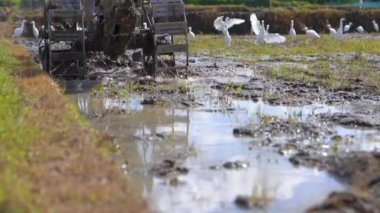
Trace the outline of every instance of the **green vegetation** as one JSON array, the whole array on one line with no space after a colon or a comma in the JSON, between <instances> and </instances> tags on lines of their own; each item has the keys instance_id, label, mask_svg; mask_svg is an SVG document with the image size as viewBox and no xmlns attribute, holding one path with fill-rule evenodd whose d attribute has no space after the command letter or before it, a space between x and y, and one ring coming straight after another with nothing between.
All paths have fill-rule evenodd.
<instances>
[{"instance_id":1,"label":"green vegetation","mask_svg":"<svg viewBox=\"0 0 380 213\"><path fill-rule=\"evenodd\" d=\"M345 4L356 3L359 1L351 0L341 0L339 1L323 0L273 0L186 0L186 3L190 4L203 5L222 5L220 4L229 5L237 5L258 6L302 6L314 4Z\"/></svg>"},{"instance_id":2,"label":"green vegetation","mask_svg":"<svg viewBox=\"0 0 380 213\"><path fill-rule=\"evenodd\" d=\"M255 43L251 36L232 36L232 43L230 48L225 48L223 37L222 35L198 35L195 39L190 41L190 48L191 54L197 54L201 53L213 56L233 55L238 56L246 56L245 60L255 60L255 55L273 55L282 56L297 55L320 54L331 53L352 52L376 54L380 54L380 43L378 39L348 39L341 41L337 41L326 35L322 35L322 38L318 40L310 40L303 36L299 36L299 40L297 43L287 42L286 44L280 45L254 44Z\"/></svg>"},{"instance_id":3,"label":"green vegetation","mask_svg":"<svg viewBox=\"0 0 380 213\"><path fill-rule=\"evenodd\" d=\"M282 65L278 68L272 68L267 70L265 74L269 77L284 80L291 80L305 82L315 83L331 89L335 89L349 86L351 84L359 79L363 81L367 85L374 88L380 92L380 72L375 71L368 60L360 56L357 56L350 60L335 59L324 61L310 62L303 67L292 65Z\"/></svg>"},{"instance_id":4,"label":"green vegetation","mask_svg":"<svg viewBox=\"0 0 380 213\"><path fill-rule=\"evenodd\" d=\"M278 61L279 66L274 66L264 72L267 76L283 80L290 80L315 83L333 89L347 86L359 79L366 85L380 91L380 72L376 71L376 66L362 54L380 54L380 44L379 40L374 38L352 39L346 39L341 41L337 41L324 34L320 40L312 40L308 39L304 36L299 36L299 40L295 43L289 42L279 45L255 44L251 36L233 36L232 40L232 44L230 48L225 47L222 35L198 35L190 44L190 50L191 54L204 54L215 58L222 57L226 55L238 57L243 61L250 63L264 61L269 59L262 59L264 55L270 56L269 61ZM349 58L340 57L333 54L348 53L355 54L351 59L349 55L345 55ZM313 56L317 55L319 59L315 61L309 61L304 57L309 55ZM283 64L288 62L295 62L298 64Z\"/></svg>"},{"instance_id":5,"label":"green vegetation","mask_svg":"<svg viewBox=\"0 0 380 213\"><path fill-rule=\"evenodd\" d=\"M108 212L112 211L121 212L130 208L132 212L147 209L143 199L136 195L124 176L104 152L105 145L109 144L107 137L86 127L77 108L68 98L64 96L56 83L33 62L26 49L18 45L12 45L4 40L0 40L0 182L0 212L80 212L97 210L101 212Z\"/></svg>"},{"instance_id":6,"label":"green vegetation","mask_svg":"<svg viewBox=\"0 0 380 213\"><path fill-rule=\"evenodd\" d=\"M369 73L367 78L366 79L367 83L372 86L376 88L379 92L380 90L380 72L371 72L373 73Z\"/></svg>"},{"instance_id":7,"label":"green vegetation","mask_svg":"<svg viewBox=\"0 0 380 213\"><path fill-rule=\"evenodd\" d=\"M269 0L228 0L188 0L184 1L188 4L201 5L238 5L257 6L269 6Z\"/></svg>"},{"instance_id":8,"label":"green vegetation","mask_svg":"<svg viewBox=\"0 0 380 213\"><path fill-rule=\"evenodd\" d=\"M20 64L14 57L9 56L9 46L4 42L0 42L0 122L0 207L0 212L31 212L35 211L32 207L29 197L29 186L20 176L18 168L23 166L23 163L29 159L29 148L30 142L34 141L37 129L32 125L26 121L25 117L28 110L24 103L23 98L19 90L15 89L15 84L14 80L11 76L12 71L18 68Z\"/></svg>"},{"instance_id":9,"label":"green vegetation","mask_svg":"<svg viewBox=\"0 0 380 213\"><path fill-rule=\"evenodd\" d=\"M20 1L21 0L1 0L0 3L0 7L3 6L10 6L19 5Z\"/></svg>"}]
</instances>

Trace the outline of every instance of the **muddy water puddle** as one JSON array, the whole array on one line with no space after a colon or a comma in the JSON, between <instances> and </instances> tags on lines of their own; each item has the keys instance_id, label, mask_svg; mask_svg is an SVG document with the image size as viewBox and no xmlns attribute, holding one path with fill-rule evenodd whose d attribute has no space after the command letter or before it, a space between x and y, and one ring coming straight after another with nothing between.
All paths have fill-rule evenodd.
<instances>
[{"instance_id":1,"label":"muddy water puddle","mask_svg":"<svg viewBox=\"0 0 380 213\"><path fill-rule=\"evenodd\" d=\"M323 171L294 166L289 163L287 154L279 154L278 147L291 142L304 149L311 143L317 151L328 155L334 152L358 150L372 150L380 147L379 131L339 126L331 126L330 130L315 137L295 137L298 141L288 137L286 132L278 135L267 133L258 136L233 134L235 128L253 125L264 126L268 119L277 119L290 123L311 123L317 126L332 125L322 122L316 121L315 116L322 113L346 113L353 109L350 105L330 106L322 104L316 104L300 107L278 106L268 105L262 101L240 100L225 96L222 91L213 90L204 85L204 81L195 80L186 83L198 106L182 106L140 105L145 96L140 94L129 94L122 98L94 97L87 93L71 94L70 97L77 102L81 112L89 118L95 127L112 135L115 143L121 148L115 155L122 169L132 177L143 192L155 212L234 212L245 211L234 203L237 196L249 196L255 210L265 212L302 212L324 200L333 191L343 191L347 188ZM244 82L244 79L234 78L234 80Z\"/></svg>"}]
</instances>

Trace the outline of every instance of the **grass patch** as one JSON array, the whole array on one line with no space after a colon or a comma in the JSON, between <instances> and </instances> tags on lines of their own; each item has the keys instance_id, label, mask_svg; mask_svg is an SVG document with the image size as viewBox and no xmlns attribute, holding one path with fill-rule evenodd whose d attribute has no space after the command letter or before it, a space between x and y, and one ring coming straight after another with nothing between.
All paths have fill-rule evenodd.
<instances>
[{"instance_id":1,"label":"grass patch","mask_svg":"<svg viewBox=\"0 0 380 213\"><path fill-rule=\"evenodd\" d=\"M31 212L35 211L30 201L29 186L24 179L20 177L18 168L22 167L25 162L29 160L30 142L34 141L36 137L37 128L26 121L26 115L29 109L25 104L23 97L20 91L15 88L15 82L11 75L12 71L20 68L20 62L13 57L9 55L10 50L9 46L4 42L0 42L0 122L0 208L0 212Z\"/></svg>"},{"instance_id":2,"label":"grass patch","mask_svg":"<svg viewBox=\"0 0 380 213\"><path fill-rule=\"evenodd\" d=\"M380 72L371 72L373 73L369 73L367 80L367 84L375 88L379 91L380 91Z\"/></svg>"},{"instance_id":3,"label":"grass patch","mask_svg":"<svg viewBox=\"0 0 380 213\"><path fill-rule=\"evenodd\" d=\"M230 48L226 48L224 44L223 36L221 35L197 35L195 39L190 40L190 54L206 54L210 56L221 56L230 55L245 56L249 59L254 59L253 55L297 55L320 54L332 53L351 52L355 52L375 54L380 54L380 43L378 39L347 39L340 41L333 40L329 35L322 35L322 38L318 40L310 40L301 35L297 43L288 42L281 45L272 45L264 44L260 45L256 44L251 36L232 36L232 43Z\"/></svg>"},{"instance_id":4,"label":"grass patch","mask_svg":"<svg viewBox=\"0 0 380 213\"><path fill-rule=\"evenodd\" d=\"M128 181L121 172L103 151L103 138L95 137L93 131L85 126L77 108L68 98L63 95L58 85L44 72L38 69L25 49L20 46L11 45L2 39L0 45L0 169L0 212L91 212L95 211L104 212L122 212L128 209L133 212L146 211L146 204L133 190Z\"/></svg>"},{"instance_id":5,"label":"grass patch","mask_svg":"<svg viewBox=\"0 0 380 213\"><path fill-rule=\"evenodd\" d=\"M322 35L321 40L310 40L303 36L299 36L299 40L295 43L290 42L280 45L255 44L251 36L233 36L233 42L230 48L225 47L222 35L197 35L196 38L190 41L190 54L204 54L211 57L235 56L248 63L254 63L260 60L257 56L264 55L270 55L272 59L279 59L279 62L290 62L297 56L311 56L320 55L322 59L315 61L308 61L305 59L299 60L297 65L287 65L273 66L265 71L266 76L282 80L289 80L314 83L330 89L336 89L349 86L358 81L362 81L365 85L374 89L380 92L379 73L375 64L362 55L367 54L380 54L380 43L378 39L371 38L361 39L352 39L348 38L341 41L337 41L328 35ZM347 55L348 58L333 55L339 53L349 53L354 54L354 58Z\"/></svg>"},{"instance_id":6,"label":"grass patch","mask_svg":"<svg viewBox=\"0 0 380 213\"><path fill-rule=\"evenodd\" d=\"M351 85L357 85L358 80L363 82L365 86L372 88L380 92L380 72L377 71L374 65L372 65L370 61L363 57L359 54L351 59L332 59L325 61L310 62L302 65L306 66L304 67L293 65L281 65L278 67L272 67L265 71L266 77L275 78L281 80L287 80L305 82L313 83L331 89L336 89L348 87Z\"/></svg>"},{"instance_id":7,"label":"grass patch","mask_svg":"<svg viewBox=\"0 0 380 213\"><path fill-rule=\"evenodd\" d=\"M282 80L297 80L302 81L309 80L310 76L308 76L303 68L296 66L290 66L282 65L278 68L274 68L274 67L267 70L266 74L269 78L270 77Z\"/></svg>"}]
</instances>

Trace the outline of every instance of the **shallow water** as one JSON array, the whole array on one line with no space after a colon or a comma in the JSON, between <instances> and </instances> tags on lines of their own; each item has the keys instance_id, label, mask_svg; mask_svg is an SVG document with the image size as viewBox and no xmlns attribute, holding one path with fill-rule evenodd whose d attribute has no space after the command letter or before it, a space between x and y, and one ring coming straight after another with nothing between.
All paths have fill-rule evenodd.
<instances>
[{"instance_id":1,"label":"shallow water","mask_svg":"<svg viewBox=\"0 0 380 213\"><path fill-rule=\"evenodd\" d=\"M115 136L115 141L120 147L117 157L121 168L133 177L156 212L228 212L243 211L234 204L234 199L239 195L247 195L268 201L265 208L257 211L282 212L302 212L312 206L321 202L331 191L342 191L346 188L324 172L305 168L297 168L291 165L286 157L278 154L274 148L263 146L253 146L256 142L252 137L238 137L233 135L233 128L250 124L259 124L262 116L274 116L286 119L292 117L299 121L308 121L312 115L320 113L347 112L351 106L329 106L321 104L315 104L302 107L272 106L259 101L255 103L249 100L237 100L229 98L222 101L215 101L220 94L216 91L199 86L194 86L192 91L197 101L204 105L192 108L141 105L142 96L132 94L122 99L117 99L93 97L87 93L71 94L70 97L77 102L82 113L88 116L99 115L90 120L94 126ZM370 150L380 147L380 137L378 131L357 129L353 130L339 126L334 128L339 135L354 135L352 142L339 146L343 151L355 150ZM150 168L165 159L175 159L181 162L183 166L189 169L189 174L180 176L176 179L170 178L158 178L149 173ZM218 170L212 170L209 166L222 166L226 161L242 160L249 162L250 166L246 169L236 170L227 170L222 167ZM326 137L319 143L325 143L324 149L330 150L331 137ZM123 109L123 111L109 112L110 109ZM285 138L277 138L279 143L283 142Z\"/></svg>"}]
</instances>

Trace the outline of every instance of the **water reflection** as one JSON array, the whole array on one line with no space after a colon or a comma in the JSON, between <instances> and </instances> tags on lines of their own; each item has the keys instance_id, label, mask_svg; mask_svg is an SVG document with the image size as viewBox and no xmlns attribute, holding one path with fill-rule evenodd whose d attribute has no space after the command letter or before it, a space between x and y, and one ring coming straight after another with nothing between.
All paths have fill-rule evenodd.
<instances>
[{"instance_id":1,"label":"water reflection","mask_svg":"<svg viewBox=\"0 0 380 213\"><path fill-rule=\"evenodd\" d=\"M251 123L259 123L259 113L281 116L286 116L291 113L300 114L300 120L308 119L306 115L316 111L320 112L335 111L340 110L333 107L319 109L317 105L300 108L278 107L268 106L261 102L255 103L248 101L236 101L232 103L235 110L231 111L223 111L209 112L210 105L194 109L174 109L156 106L144 106L139 104L141 97L136 96L121 100L91 98L88 94L78 94L72 97L77 99L78 106L85 115L100 114L99 118L94 119L93 125L100 129L108 131L115 135L122 148L122 158L128 162L128 170L133 179L140 185L155 211L160 212L206 212L239 211L233 203L236 196L241 195L269 196L270 201L265 211L276 212L302 212L309 207L321 201L332 191L345 190L341 185L325 173L310 169L292 167L286 158L267 148L248 149L252 139L247 137L236 137L231 133L234 127ZM174 158L182 160L185 166L191 171L186 175L179 177L176 185L169 184L167 180L152 177L148 172L152 165L168 158ZM210 170L209 166L220 165L229 160L244 160L250 162L250 167L245 170L232 171L223 169L218 171ZM116 108L124 110L122 114L118 112L104 113ZM193 152L189 154L189 147L193 147Z\"/></svg>"}]
</instances>

